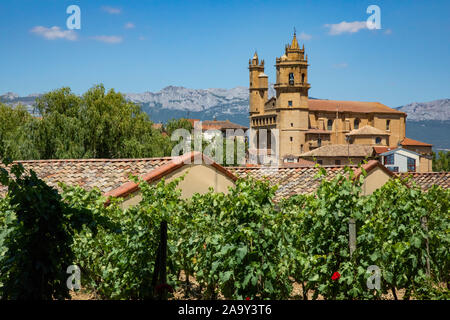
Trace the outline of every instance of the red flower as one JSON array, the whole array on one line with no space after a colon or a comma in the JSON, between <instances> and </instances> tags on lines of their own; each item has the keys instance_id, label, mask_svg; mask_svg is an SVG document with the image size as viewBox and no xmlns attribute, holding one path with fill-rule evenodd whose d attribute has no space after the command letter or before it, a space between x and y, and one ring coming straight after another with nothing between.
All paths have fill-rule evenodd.
<instances>
[{"instance_id":1,"label":"red flower","mask_svg":"<svg viewBox=\"0 0 450 320\"><path fill-rule=\"evenodd\" d=\"M331 278L334 282L335 281L339 279L341 275L340 276L339 272L335 271L337 272L334 272Z\"/></svg>"},{"instance_id":2,"label":"red flower","mask_svg":"<svg viewBox=\"0 0 450 320\"><path fill-rule=\"evenodd\" d=\"M250 298L248 297L246 297L246 300L250 300Z\"/></svg>"}]
</instances>

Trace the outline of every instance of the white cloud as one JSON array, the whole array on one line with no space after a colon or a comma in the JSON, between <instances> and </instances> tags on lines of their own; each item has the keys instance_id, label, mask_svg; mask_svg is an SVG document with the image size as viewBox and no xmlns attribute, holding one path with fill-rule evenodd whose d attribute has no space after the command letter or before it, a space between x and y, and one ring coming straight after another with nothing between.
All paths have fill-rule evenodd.
<instances>
[{"instance_id":1,"label":"white cloud","mask_svg":"<svg viewBox=\"0 0 450 320\"><path fill-rule=\"evenodd\" d=\"M299 39L304 40L309 40L313 37L312 36L303 32L301 32L300 36L299 34Z\"/></svg>"},{"instance_id":2,"label":"white cloud","mask_svg":"<svg viewBox=\"0 0 450 320\"><path fill-rule=\"evenodd\" d=\"M342 63L335 64L334 63L333 68L340 69L347 68L348 66L348 64L344 62Z\"/></svg>"},{"instance_id":3,"label":"white cloud","mask_svg":"<svg viewBox=\"0 0 450 320\"><path fill-rule=\"evenodd\" d=\"M131 29L135 28L135 24L131 22L129 22L124 25L125 29Z\"/></svg>"},{"instance_id":4,"label":"white cloud","mask_svg":"<svg viewBox=\"0 0 450 320\"><path fill-rule=\"evenodd\" d=\"M388 35L392 34L392 30L390 29L386 29L384 33Z\"/></svg>"},{"instance_id":5,"label":"white cloud","mask_svg":"<svg viewBox=\"0 0 450 320\"><path fill-rule=\"evenodd\" d=\"M114 44L121 43L123 40L123 38L119 36L114 36L99 35L101 36L97 36L91 37L91 38L97 41L103 42L105 43Z\"/></svg>"},{"instance_id":6,"label":"white cloud","mask_svg":"<svg viewBox=\"0 0 450 320\"><path fill-rule=\"evenodd\" d=\"M110 14L119 14L123 11L119 8L116 8L108 6L102 6L102 10Z\"/></svg>"},{"instance_id":7,"label":"white cloud","mask_svg":"<svg viewBox=\"0 0 450 320\"><path fill-rule=\"evenodd\" d=\"M344 21L337 24L326 24L325 27L329 28L329 34L332 35L339 35L345 33L355 33L363 29L368 29L367 26L367 22L365 21L360 21L348 22Z\"/></svg>"},{"instance_id":8,"label":"white cloud","mask_svg":"<svg viewBox=\"0 0 450 320\"><path fill-rule=\"evenodd\" d=\"M146 37L142 36L139 36L139 40L143 41L146 40Z\"/></svg>"},{"instance_id":9,"label":"white cloud","mask_svg":"<svg viewBox=\"0 0 450 320\"><path fill-rule=\"evenodd\" d=\"M30 31L48 40L64 39L68 40L73 41L77 40L77 33L73 30L63 30L59 27L55 26L49 28L42 26L34 26Z\"/></svg>"}]
</instances>

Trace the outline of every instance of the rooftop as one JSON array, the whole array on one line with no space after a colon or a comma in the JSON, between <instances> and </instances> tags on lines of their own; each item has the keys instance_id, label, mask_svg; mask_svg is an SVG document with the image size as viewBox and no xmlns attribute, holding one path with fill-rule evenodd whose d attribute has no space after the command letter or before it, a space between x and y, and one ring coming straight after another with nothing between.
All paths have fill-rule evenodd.
<instances>
[{"instance_id":1,"label":"rooftop","mask_svg":"<svg viewBox=\"0 0 450 320\"><path fill-rule=\"evenodd\" d=\"M14 163L21 163L27 171L32 170L50 186L57 188L59 182L74 186L79 186L87 190L98 188L103 194L117 196L123 196L128 194L137 190L137 185L129 179L130 175L136 176L146 181L154 181L179 168L185 163L192 163L195 157L202 153L192 152L179 157L146 158L138 159L69 159L47 160L15 161ZM203 159L231 178L236 180L236 177L223 167L217 164L205 156ZM6 194L7 188L0 184L0 195Z\"/></svg>"},{"instance_id":2,"label":"rooftop","mask_svg":"<svg viewBox=\"0 0 450 320\"><path fill-rule=\"evenodd\" d=\"M219 130L234 129L238 129L247 130L248 128L235 123L233 123L228 120L223 121L219 120L206 120L202 121L198 119L186 119L194 126L196 122L201 121L202 125L202 130Z\"/></svg>"},{"instance_id":3,"label":"rooftop","mask_svg":"<svg viewBox=\"0 0 450 320\"><path fill-rule=\"evenodd\" d=\"M332 144L330 145L326 145L300 155L302 157L364 157L368 157L372 156L373 152L373 146L368 145L354 144Z\"/></svg>"},{"instance_id":4,"label":"rooftop","mask_svg":"<svg viewBox=\"0 0 450 320\"><path fill-rule=\"evenodd\" d=\"M430 144L415 140L408 138L405 137L400 143L400 145L405 146L432 146L432 144Z\"/></svg>"},{"instance_id":5,"label":"rooftop","mask_svg":"<svg viewBox=\"0 0 450 320\"><path fill-rule=\"evenodd\" d=\"M367 125L358 129L354 129L346 135L351 136L363 136L384 135L390 135L390 133L379 129L369 125Z\"/></svg>"},{"instance_id":6,"label":"rooftop","mask_svg":"<svg viewBox=\"0 0 450 320\"><path fill-rule=\"evenodd\" d=\"M450 188L450 172L431 172L425 173L411 172L406 173L400 173L396 175L403 178L410 177L417 185L421 187L421 189L425 191L432 187L433 185L437 185L445 189Z\"/></svg>"},{"instance_id":7,"label":"rooftop","mask_svg":"<svg viewBox=\"0 0 450 320\"><path fill-rule=\"evenodd\" d=\"M323 100L315 99L309 99L308 104L310 110L315 111L345 112L362 113L386 113L393 114L406 115L406 113L390 108L387 106L378 102L371 102L349 101Z\"/></svg>"},{"instance_id":8,"label":"rooftop","mask_svg":"<svg viewBox=\"0 0 450 320\"><path fill-rule=\"evenodd\" d=\"M300 166L286 167L236 167L228 169L237 176L243 178L248 177L252 177L256 179L269 181L271 185L279 185L275 198L278 202L281 198L289 197L296 194L309 194L315 192L321 183L322 179L331 180L339 174L345 174L344 170L345 166L322 166L326 172L326 176L317 177L320 167ZM385 168L377 161L372 160L362 166L367 172L378 166L383 167L385 171L390 175L394 175L389 170ZM356 176L361 175L361 170L356 166L349 166L353 168Z\"/></svg>"}]
</instances>

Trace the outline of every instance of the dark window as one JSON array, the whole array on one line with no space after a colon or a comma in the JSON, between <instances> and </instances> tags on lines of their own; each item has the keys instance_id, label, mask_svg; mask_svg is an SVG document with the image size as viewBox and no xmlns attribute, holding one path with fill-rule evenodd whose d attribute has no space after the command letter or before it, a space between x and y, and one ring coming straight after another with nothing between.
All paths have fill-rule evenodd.
<instances>
[{"instance_id":1,"label":"dark window","mask_svg":"<svg viewBox=\"0 0 450 320\"><path fill-rule=\"evenodd\" d=\"M385 165L393 165L394 163L394 154L390 154L390 155L385 156Z\"/></svg>"},{"instance_id":2,"label":"dark window","mask_svg":"<svg viewBox=\"0 0 450 320\"><path fill-rule=\"evenodd\" d=\"M292 142L293 141L293 137L290 137L290 141Z\"/></svg>"},{"instance_id":3,"label":"dark window","mask_svg":"<svg viewBox=\"0 0 450 320\"><path fill-rule=\"evenodd\" d=\"M293 123L291 123L291 127L293 127Z\"/></svg>"},{"instance_id":4,"label":"dark window","mask_svg":"<svg viewBox=\"0 0 450 320\"><path fill-rule=\"evenodd\" d=\"M290 85L294 85L294 74L293 73L289 73L289 83Z\"/></svg>"},{"instance_id":5,"label":"dark window","mask_svg":"<svg viewBox=\"0 0 450 320\"><path fill-rule=\"evenodd\" d=\"M321 160L317 160L317 163L320 165L322 165L323 161Z\"/></svg>"},{"instance_id":6,"label":"dark window","mask_svg":"<svg viewBox=\"0 0 450 320\"><path fill-rule=\"evenodd\" d=\"M305 79L305 75L303 72L302 74L302 82L303 84Z\"/></svg>"},{"instance_id":7,"label":"dark window","mask_svg":"<svg viewBox=\"0 0 450 320\"><path fill-rule=\"evenodd\" d=\"M292 101L288 101L288 106L291 107L292 107L293 103L292 105Z\"/></svg>"},{"instance_id":8,"label":"dark window","mask_svg":"<svg viewBox=\"0 0 450 320\"><path fill-rule=\"evenodd\" d=\"M359 123L360 123L359 119L355 119L354 122L354 129L359 129Z\"/></svg>"},{"instance_id":9,"label":"dark window","mask_svg":"<svg viewBox=\"0 0 450 320\"><path fill-rule=\"evenodd\" d=\"M394 172L398 172L399 170L398 166L393 166L395 167L388 167L388 169Z\"/></svg>"},{"instance_id":10,"label":"dark window","mask_svg":"<svg viewBox=\"0 0 450 320\"><path fill-rule=\"evenodd\" d=\"M303 144L301 144L300 148L300 152L303 153Z\"/></svg>"},{"instance_id":11,"label":"dark window","mask_svg":"<svg viewBox=\"0 0 450 320\"><path fill-rule=\"evenodd\" d=\"M341 161L339 160L335 160L335 165L341 165Z\"/></svg>"},{"instance_id":12,"label":"dark window","mask_svg":"<svg viewBox=\"0 0 450 320\"><path fill-rule=\"evenodd\" d=\"M376 144L380 144L382 140L381 137L376 137L375 142Z\"/></svg>"},{"instance_id":13,"label":"dark window","mask_svg":"<svg viewBox=\"0 0 450 320\"><path fill-rule=\"evenodd\" d=\"M328 120L327 125L327 130L330 131L332 130L333 120L329 119L331 120Z\"/></svg>"},{"instance_id":14,"label":"dark window","mask_svg":"<svg viewBox=\"0 0 450 320\"><path fill-rule=\"evenodd\" d=\"M408 172L415 172L416 170L416 160L412 158L409 158L408 156L407 161Z\"/></svg>"},{"instance_id":15,"label":"dark window","mask_svg":"<svg viewBox=\"0 0 450 320\"><path fill-rule=\"evenodd\" d=\"M318 138L318 147L321 147L322 139L320 138Z\"/></svg>"},{"instance_id":16,"label":"dark window","mask_svg":"<svg viewBox=\"0 0 450 320\"><path fill-rule=\"evenodd\" d=\"M389 131L390 131L390 120L386 120L386 130Z\"/></svg>"}]
</instances>

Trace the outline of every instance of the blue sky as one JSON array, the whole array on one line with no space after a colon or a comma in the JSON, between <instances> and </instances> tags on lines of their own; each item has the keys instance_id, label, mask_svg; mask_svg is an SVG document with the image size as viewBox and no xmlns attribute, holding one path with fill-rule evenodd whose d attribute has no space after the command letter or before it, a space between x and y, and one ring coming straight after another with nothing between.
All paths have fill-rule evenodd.
<instances>
[{"instance_id":1,"label":"blue sky","mask_svg":"<svg viewBox=\"0 0 450 320\"><path fill-rule=\"evenodd\" d=\"M0 4L0 95L10 90L21 95L44 92L65 86L70 86L75 93L82 93L98 82L122 92L158 91L169 84L191 88L231 88L237 86L248 86L248 60L257 48L259 56L266 61L266 71L272 83L275 79L274 60L283 54L285 44L291 41L294 26L309 58L310 97L347 100L378 101L393 107L416 101L426 101L450 97L450 34L450 1L242 1L124 1L2 0ZM379 5L381 12L381 30L370 30L360 26L371 15L365 12L369 5ZM81 30L68 30L66 8L73 3L81 8Z\"/></svg>"}]
</instances>

